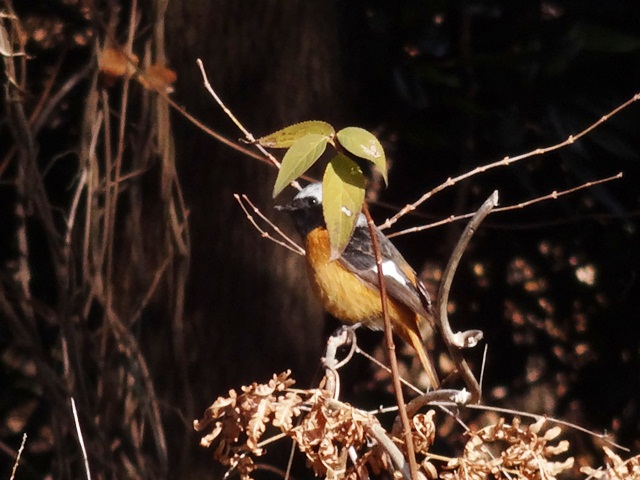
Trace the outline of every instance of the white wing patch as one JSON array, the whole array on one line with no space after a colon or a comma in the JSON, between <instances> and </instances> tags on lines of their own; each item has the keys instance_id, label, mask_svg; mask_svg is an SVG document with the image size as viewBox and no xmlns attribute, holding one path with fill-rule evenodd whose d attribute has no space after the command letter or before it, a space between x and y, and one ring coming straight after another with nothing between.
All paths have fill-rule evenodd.
<instances>
[{"instance_id":1,"label":"white wing patch","mask_svg":"<svg viewBox=\"0 0 640 480\"><path fill-rule=\"evenodd\" d=\"M394 279L399 283L403 285L407 284L405 277L398 269L397 265L392 260L387 260L382 263L382 272L385 277L390 277ZM375 265L370 269L375 273L377 273L377 265Z\"/></svg>"}]
</instances>

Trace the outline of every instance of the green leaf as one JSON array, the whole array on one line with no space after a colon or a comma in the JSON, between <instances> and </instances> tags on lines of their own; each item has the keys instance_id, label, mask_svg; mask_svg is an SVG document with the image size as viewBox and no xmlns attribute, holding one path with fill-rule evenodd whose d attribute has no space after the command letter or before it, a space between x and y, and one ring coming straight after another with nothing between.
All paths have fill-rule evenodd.
<instances>
[{"instance_id":1,"label":"green leaf","mask_svg":"<svg viewBox=\"0 0 640 480\"><path fill-rule=\"evenodd\" d=\"M262 146L268 148L289 148L298 140L303 137L310 134L316 134L325 136L331 138L335 133L333 127L328 123L321 121L307 121L299 123L293 124L275 132L257 139L256 142Z\"/></svg>"},{"instance_id":2,"label":"green leaf","mask_svg":"<svg viewBox=\"0 0 640 480\"><path fill-rule=\"evenodd\" d=\"M354 155L374 163L381 173L386 184L388 184L386 159L383 147L375 136L366 130L358 127L348 127L339 131L336 135L339 142L345 150Z\"/></svg>"},{"instance_id":3,"label":"green leaf","mask_svg":"<svg viewBox=\"0 0 640 480\"><path fill-rule=\"evenodd\" d=\"M362 171L356 163L343 154L339 154L328 164L323 177L323 213L330 239L332 260L338 258L348 243L355 227L358 216L361 211L365 195L365 179Z\"/></svg>"},{"instance_id":4,"label":"green leaf","mask_svg":"<svg viewBox=\"0 0 640 480\"><path fill-rule=\"evenodd\" d=\"M280 169L273 190L273 197L275 197L290 183L296 179L310 168L320 157L324 152L329 139L326 135L314 134L309 134L297 140L286 153L282 161Z\"/></svg>"}]
</instances>

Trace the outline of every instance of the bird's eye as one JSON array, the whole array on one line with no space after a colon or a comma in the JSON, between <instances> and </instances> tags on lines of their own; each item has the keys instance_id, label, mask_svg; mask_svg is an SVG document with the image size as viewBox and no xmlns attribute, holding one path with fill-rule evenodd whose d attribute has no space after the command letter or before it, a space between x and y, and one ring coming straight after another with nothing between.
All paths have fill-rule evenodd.
<instances>
[{"instance_id":1,"label":"bird's eye","mask_svg":"<svg viewBox=\"0 0 640 480\"><path fill-rule=\"evenodd\" d=\"M314 205L318 204L318 199L314 197L310 197L309 202L310 205Z\"/></svg>"}]
</instances>

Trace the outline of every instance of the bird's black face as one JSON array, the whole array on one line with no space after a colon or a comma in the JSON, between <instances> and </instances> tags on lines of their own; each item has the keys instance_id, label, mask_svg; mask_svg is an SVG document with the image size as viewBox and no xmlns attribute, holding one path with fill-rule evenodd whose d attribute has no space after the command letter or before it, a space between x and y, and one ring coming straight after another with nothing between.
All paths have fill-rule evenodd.
<instances>
[{"instance_id":1,"label":"bird's black face","mask_svg":"<svg viewBox=\"0 0 640 480\"><path fill-rule=\"evenodd\" d=\"M324 220L322 211L321 192L319 184L312 184L300 192L290 203L285 205L275 207L279 210L289 212L294 220L297 229L302 239L306 238L309 232L316 228L324 225Z\"/></svg>"}]
</instances>

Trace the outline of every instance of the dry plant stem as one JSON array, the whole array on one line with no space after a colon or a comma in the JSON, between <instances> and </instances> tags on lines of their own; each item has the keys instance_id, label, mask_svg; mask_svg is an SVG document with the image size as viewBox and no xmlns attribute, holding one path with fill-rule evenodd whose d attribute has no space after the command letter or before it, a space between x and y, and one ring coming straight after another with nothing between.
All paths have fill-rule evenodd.
<instances>
[{"instance_id":1,"label":"dry plant stem","mask_svg":"<svg viewBox=\"0 0 640 480\"><path fill-rule=\"evenodd\" d=\"M381 369L385 371L391 375L391 371L389 367L388 367L366 352L361 349L356 345L353 351L361 355ZM400 382L413 391L417 394L421 394L424 392L400 376Z\"/></svg>"},{"instance_id":2,"label":"dry plant stem","mask_svg":"<svg viewBox=\"0 0 640 480\"><path fill-rule=\"evenodd\" d=\"M107 241L106 272L105 292L106 296L107 310L112 309L114 254L115 223L117 207L119 196L120 177L125 146L125 133L127 122L127 115L129 98L130 78L126 75L123 82L120 110L119 109L120 120L118 134L118 146L116 151L116 155L111 189L107 185L107 189L112 191L111 202L107 211L110 219ZM137 0L132 1L127 41L125 51L129 52L133 51L133 42L137 20ZM108 314L106 318L111 318Z\"/></svg>"},{"instance_id":3,"label":"dry plant stem","mask_svg":"<svg viewBox=\"0 0 640 480\"><path fill-rule=\"evenodd\" d=\"M153 279L144 296L140 302L138 307L128 320L128 325L133 326L141 317L144 310L152 298L161 280L170 264L173 259L172 256L167 256L160 267L156 271Z\"/></svg>"},{"instance_id":4,"label":"dry plant stem","mask_svg":"<svg viewBox=\"0 0 640 480\"><path fill-rule=\"evenodd\" d=\"M382 267L382 257L379 246L375 229L375 225L365 202L362 209L366 218L372 242L372 245L376 260L379 288L384 325L385 337L392 377L392 380L398 406L399 415L403 426L403 434L406 447L408 462L412 480L418 480L418 469L415 454L410 422L406 411L397 361L394 341L392 327L388 313L387 302L387 296Z\"/></svg>"},{"instance_id":5,"label":"dry plant stem","mask_svg":"<svg viewBox=\"0 0 640 480\"><path fill-rule=\"evenodd\" d=\"M87 170L83 168L80 177L78 181L78 185L74 194L70 210L66 224L66 232L65 239L64 243L65 249L69 248L71 243L71 237L80 198L87 182Z\"/></svg>"},{"instance_id":6,"label":"dry plant stem","mask_svg":"<svg viewBox=\"0 0 640 480\"><path fill-rule=\"evenodd\" d=\"M456 418L456 415L441 407L441 405L452 403L456 405L467 404L470 396L469 392L452 389L441 389L439 390L423 393L419 396L413 399L406 405L407 415L412 418L418 413L421 408L428 405L436 405L440 406L442 410ZM401 425L396 417L391 431L393 435L397 436ZM463 424L462 425L466 432L470 429Z\"/></svg>"},{"instance_id":7,"label":"dry plant stem","mask_svg":"<svg viewBox=\"0 0 640 480\"><path fill-rule=\"evenodd\" d=\"M325 354L322 359L322 363L326 370L323 389L327 390L335 401L339 398L340 390L340 379L338 370L347 363L352 357L357 347L355 332L357 326L347 326L345 325L337 329L329 338L326 345ZM350 350L345 359L338 361L337 354L339 347L350 345Z\"/></svg>"},{"instance_id":8,"label":"dry plant stem","mask_svg":"<svg viewBox=\"0 0 640 480\"><path fill-rule=\"evenodd\" d=\"M292 442L286 470L284 478L285 480L289 480L291 477L291 472L293 464L293 461L295 453L295 442Z\"/></svg>"},{"instance_id":9,"label":"dry plant stem","mask_svg":"<svg viewBox=\"0 0 640 480\"><path fill-rule=\"evenodd\" d=\"M93 69L95 69L95 61L89 61L82 69L72 74L49 100L43 107L41 114L37 117L31 116L30 121L33 126L34 132L39 132L44 126L50 118L56 107L60 104L76 85L87 78Z\"/></svg>"},{"instance_id":10,"label":"dry plant stem","mask_svg":"<svg viewBox=\"0 0 640 480\"><path fill-rule=\"evenodd\" d=\"M11 477L10 475L10 480L14 480L15 478L20 461L22 453L23 453L27 438L27 434L25 433L24 433L20 447L17 453L15 461L12 470Z\"/></svg>"},{"instance_id":11,"label":"dry plant stem","mask_svg":"<svg viewBox=\"0 0 640 480\"><path fill-rule=\"evenodd\" d=\"M74 398L70 396L70 401L73 417L79 444L81 449L85 470L87 480L91 480L91 474L85 445L79 420L75 402Z\"/></svg>"},{"instance_id":12,"label":"dry plant stem","mask_svg":"<svg viewBox=\"0 0 640 480\"><path fill-rule=\"evenodd\" d=\"M22 439L21 444L16 455L16 458L12 469L12 473L10 479L10 480L14 480L15 479L15 475L17 471L24 448L26 444L27 437L27 433L24 433Z\"/></svg>"},{"instance_id":13,"label":"dry plant stem","mask_svg":"<svg viewBox=\"0 0 640 480\"><path fill-rule=\"evenodd\" d=\"M489 213L498 203L498 192L494 191L492 195L486 200L466 227L451 256L443 275L443 279L438 294L437 304L438 320L441 333L450 354L471 395L470 403L477 403L480 399L481 394L479 385L462 354L455 341L454 334L449 323L447 312L449 294L454 275L461 258L472 236L479 225Z\"/></svg>"},{"instance_id":14,"label":"dry plant stem","mask_svg":"<svg viewBox=\"0 0 640 480\"><path fill-rule=\"evenodd\" d=\"M327 342L324 356L322 359L322 363L325 368L325 380L324 389L328 391L333 399L338 400L340 393L340 378L337 369L338 369L337 352L340 347L350 342L350 336L347 327L341 327L331 335Z\"/></svg>"},{"instance_id":15,"label":"dry plant stem","mask_svg":"<svg viewBox=\"0 0 640 480\"><path fill-rule=\"evenodd\" d=\"M166 472L168 464L168 453L166 439L162 425L160 407L151 375L145 358L138 344L137 340L130 330L111 309L108 313L109 319L109 324L112 328L112 332L116 340L127 353L128 356L135 359L137 368L137 373L130 373L138 377L148 395L147 401L148 405L145 413L150 420L150 427L156 440L155 445L158 456Z\"/></svg>"},{"instance_id":16,"label":"dry plant stem","mask_svg":"<svg viewBox=\"0 0 640 480\"><path fill-rule=\"evenodd\" d=\"M481 391L483 390L484 380L484 376L486 364L488 353L488 344L485 344L483 352L482 362L480 372L479 387Z\"/></svg>"},{"instance_id":17,"label":"dry plant stem","mask_svg":"<svg viewBox=\"0 0 640 480\"><path fill-rule=\"evenodd\" d=\"M75 86L88 75L92 68L94 68L93 62L89 62L86 67L70 76L69 78L52 97L48 99L52 87L54 82L54 77L47 83L46 89L43 93L39 102L29 117L28 122L33 136L36 136L49 119L54 109ZM18 150L18 144L13 144L8 151L0 163L0 178L10 162L15 156ZM57 75L56 71L53 76Z\"/></svg>"},{"instance_id":18,"label":"dry plant stem","mask_svg":"<svg viewBox=\"0 0 640 480\"><path fill-rule=\"evenodd\" d=\"M402 453L388 436L386 431L381 426L373 424L367 427L370 435L375 438L379 445L381 445L389 455L392 461L398 470L402 472L405 479L411 478L412 473L410 467ZM416 479L420 477L412 477Z\"/></svg>"},{"instance_id":19,"label":"dry plant stem","mask_svg":"<svg viewBox=\"0 0 640 480\"><path fill-rule=\"evenodd\" d=\"M521 209L540 202L548 200L553 200L566 195L601 184L622 178L624 173L620 172L615 175L594 181L587 182L579 186L567 190L559 191L554 191L549 194L513 205L495 208L490 213L492 214ZM415 233L464 219L473 217L475 212L454 216L452 216L437 222L422 226L414 227L388 234L387 237L391 238L411 233Z\"/></svg>"},{"instance_id":20,"label":"dry plant stem","mask_svg":"<svg viewBox=\"0 0 640 480\"><path fill-rule=\"evenodd\" d=\"M172 108L198 128L223 144L243 154L270 166L275 166L272 160L270 160L240 145L218 133L205 125L172 100L167 94L161 91L156 91L156 93L166 101ZM310 181L316 181L316 180L306 175L302 175L301 178ZM300 189L299 184L296 188ZM274 158L270 154L269 157Z\"/></svg>"},{"instance_id":21,"label":"dry plant stem","mask_svg":"<svg viewBox=\"0 0 640 480\"><path fill-rule=\"evenodd\" d=\"M425 194L421 197L417 201L402 208L402 210L378 227L382 229L388 228L404 215L414 210L420 205L437 193L448 188L465 179L498 167L508 166L519 161L560 149L572 144L577 140L586 135L618 113L640 99L640 93L636 93L633 97L603 116L597 121L582 131L575 135L571 135L564 141L548 147L538 149L513 157L505 157L501 160L479 167L456 177L447 179L447 181L441 184Z\"/></svg>"},{"instance_id":22,"label":"dry plant stem","mask_svg":"<svg viewBox=\"0 0 640 480\"><path fill-rule=\"evenodd\" d=\"M167 103L185 118L198 128L225 145L257 160L270 165L274 165L262 156L240 145L211 129L191 115L183 108L177 104L163 92L157 92Z\"/></svg>"}]
</instances>

